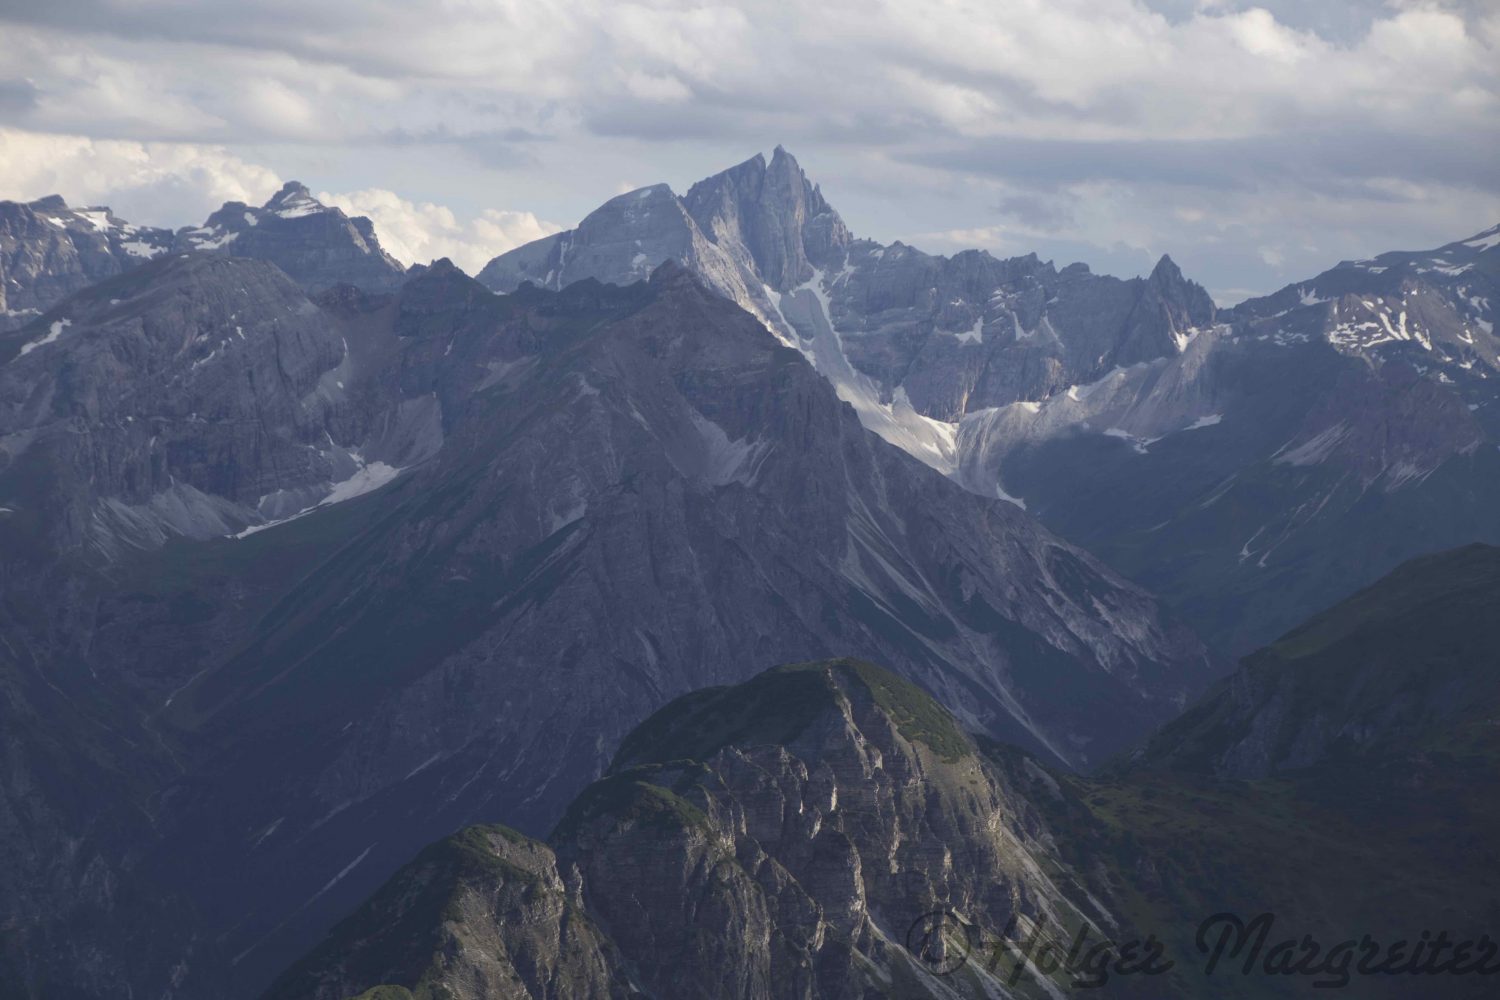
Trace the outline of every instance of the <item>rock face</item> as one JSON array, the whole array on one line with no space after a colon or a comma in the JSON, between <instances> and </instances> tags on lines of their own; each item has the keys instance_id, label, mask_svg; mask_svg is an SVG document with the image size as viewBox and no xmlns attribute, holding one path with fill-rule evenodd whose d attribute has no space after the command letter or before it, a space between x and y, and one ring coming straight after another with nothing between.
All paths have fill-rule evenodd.
<instances>
[{"instance_id":1,"label":"rock face","mask_svg":"<svg viewBox=\"0 0 1500 1000\"><path fill-rule=\"evenodd\" d=\"M625 996L850 998L872 996L985 996L979 965L942 978L931 971L946 946L953 966L964 940L931 941L926 960L908 950L921 916L945 908L1002 926L1014 917L1073 926L1113 919L1079 884L1045 875L1050 832L1006 766L990 758L931 698L893 675L861 662L835 661L779 668L732 689L712 689L679 699L643 724L624 744L607 776L580 794L546 846L501 828L474 828L425 852L270 990L267 998L334 1000L387 984L429 995L596 998ZM469 873L444 869L441 858L473 855Z\"/></svg>"},{"instance_id":2,"label":"rock face","mask_svg":"<svg viewBox=\"0 0 1500 1000\"><path fill-rule=\"evenodd\" d=\"M57 195L26 204L0 200L0 333L17 328L82 289L168 253L216 253L263 260L274 264L306 290L314 292L347 283L368 291L391 291L400 283L404 269L381 248L370 221L321 204L298 182L289 182L260 209L235 202L227 203L200 226L173 231L129 224L104 207L72 209Z\"/></svg>"},{"instance_id":3,"label":"rock face","mask_svg":"<svg viewBox=\"0 0 1500 1000\"><path fill-rule=\"evenodd\" d=\"M262 207L257 209L235 202L227 203L198 228L179 232L176 249L217 252L272 262L310 293L342 284L349 284L366 291L391 291L399 284L405 269L381 248L369 218L346 216L341 210L320 204L303 185L295 181L289 182Z\"/></svg>"},{"instance_id":4,"label":"rock face","mask_svg":"<svg viewBox=\"0 0 1500 1000\"><path fill-rule=\"evenodd\" d=\"M1309 610L1327 606L1417 555L1477 541L1500 542L1500 511L1488 500L1500 486L1500 455L1495 448L1500 361L1490 302L1500 291L1500 239L1492 231L1435 251L1384 255L1375 262L1349 263L1269 298L1245 303L1189 343L1180 355L1116 370L1104 378L1035 404L1003 407L967 418L959 429L960 478L975 490L1013 494L1051 527L1168 597L1201 631L1231 651L1247 651L1294 626Z\"/></svg>"},{"instance_id":5,"label":"rock face","mask_svg":"<svg viewBox=\"0 0 1500 1000\"><path fill-rule=\"evenodd\" d=\"M28 203L0 201L0 333L19 327L64 298L171 248L174 236L166 230L135 227L114 217L107 208L69 209L61 197L53 196Z\"/></svg>"},{"instance_id":6,"label":"rock face","mask_svg":"<svg viewBox=\"0 0 1500 1000\"><path fill-rule=\"evenodd\" d=\"M870 664L843 660L777 668L736 686L694 692L658 711L623 742L606 776L583 791L544 844L500 826L470 828L425 850L273 984L265 1000L437 997L578 998L1038 998L1083 993L1142 998L1219 996L1265 998L1305 995L1311 981L1340 986L1339 968L1288 977L1273 944L1313 940L1320 951L1365 933L1383 945L1441 927L1450 944L1486 933L1485 905L1495 897L1496 739L1489 721L1441 744L1452 757L1434 762L1432 732L1386 729L1353 761L1326 760L1254 782L1202 777L1142 760L1107 778L1054 773L1022 752L965 735L952 715L905 681ZM1267 943L1208 966L1201 927L1215 914L1272 914ZM1409 997L1408 977L1357 973L1351 963L1342 985L1368 997ZM1471 658L1449 671L1484 685L1470 718L1479 722L1497 706L1487 660ZM1486 998L1483 977L1439 975L1424 979L1423 995ZM1447 623L1412 619L1406 637L1427 642L1415 655L1446 661ZM1482 588L1493 598L1495 552L1456 554L1449 569L1489 560ZM1204 716L1191 733L1233 733L1231 720ZM1339 675L1351 695L1373 675L1354 669ZM1389 888L1393 869L1432 894ZM1341 632L1346 640L1381 622L1366 614ZM1174 724L1158 737L1165 749L1188 731Z\"/></svg>"},{"instance_id":7,"label":"rock face","mask_svg":"<svg viewBox=\"0 0 1500 1000\"><path fill-rule=\"evenodd\" d=\"M500 256L479 277L501 291L526 279L550 288L587 276L610 282L674 256L803 352L874 432L977 493L1021 502L1044 523L1170 599L1214 644L1239 656L1413 556L1470 541L1500 541L1500 511L1485 500L1500 483L1495 434L1500 431L1500 347L1493 330L1500 272L1500 229L1434 250L1351 262L1266 298L1222 311L1165 256L1147 278L1123 281L1026 257L999 260L979 250L943 257L855 238L785 150L768 163L761 156L696 184L679 200L661 186L614 200L573 231ZM649 196L678 237L666 241L618 206ZM591 251L576 256L566 249L582 239Z\"/></svg>"},{"instance_id":8,"label":"rock face","mask_svg":"<svg viewBox=\"0 0 1500 1000\"><path fill-rule=\"evenodd\" d=\"M966 413L1019 400L1038 400L1122 365L1174 354L1193 331L1213 323L1214 305L1165 257L1149 278L1126 281L1093 275L1081 264L1060 271L1032 256L1001 261L984 252L966 252L951 258L932 256L898 243L889 247L852 238L845 224L789 153L778 147L769 163L759 156L694 185L681 199L662 184L615 198L571 230L500 255L481 271L478 279L497 291L511 291L524 280L555 289L585 277L614 282L639 276L670 257L697 273L711 286L755 314L827 375L873 430L944 472L954 468L950 426L945 445L912 430L929 421L954 424ZM804 298L819 315L784 309L788 298Z\"/></svg>"},{"instance_id":9,"label":"rock face","mask_svg":"<svg viewBox=\"0 0 1500 1000\"><path fill-rule=\"evenodd\" d=\"M1500 548L1478 545L1409 562L1373 586L1295 629L1273 645L1246 658L1240 669L1179 719L1168 725L1137 756L1142 765L1257 779L1340 760L1366 761L1395 745L1448 742L1473 727L1494 726L1488 715L1500 700L1500 675L1479 665L1494 661L1500 630L1494 611L1500 604Z\"/></svg>"},{"instance_id":10,"label":"rock face","mask_svg":"<svg viewBox=\"0 0 1500 1000\"><path fill-rule=\"evenodd\" d=\"M117 557L126 549L151 549L171 538L214 539L303 510L339 490L352 491L378 467L403 468L434 450L442 435L431 416L426 440L393 440L393 420L406 423L407 439L417 432L409 413L376 412L389 400L368 393L356 400L350 391L374 345L351 349L346 335L279 270L267 263L207 255L170 254L77 295L0 343L0 488L9 525L37 532L55 552Z\"/></svg>"},{"instance_id":11,"label":"rock face","mask_svg":"<svg viewBox=\"0 0 1500 1000\"><path fill-rule=\"evenodd\" d=\"M498 297L442 261L389 297L344 288L312 300L268 263L205 254L156 260L78 295L2 341L0 551L23 572L0 580L8 762L0 826L15 873L5 912L30 990L58 997L129 989L231 997L261 983L424 844L464 824L498 817L540 833L603 767L617 738L670 698L703 685L736 683L771 664L850 654L876 655L950 705L969 728L1030 745L1045 758L1085 765L1123 748L1175 713L1212 674L1204 648L1149 597L1005 503L973 495L868 433L800 354L675 264L625 289L589 282Z\"/></svg>"}]
</instances>

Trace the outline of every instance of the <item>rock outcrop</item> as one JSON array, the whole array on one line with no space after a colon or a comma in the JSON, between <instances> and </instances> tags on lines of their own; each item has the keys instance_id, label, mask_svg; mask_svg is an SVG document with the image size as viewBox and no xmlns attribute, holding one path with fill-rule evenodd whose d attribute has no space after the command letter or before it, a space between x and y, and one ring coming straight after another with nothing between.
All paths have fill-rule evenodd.
<instances>
[{"instance_id":1,"label":"rock outcrop","mask_svg":"<svg viewBox=\"0 0 1500 1000\"><path fill-rule=\"evenodd\" d=\"M871 430L975 492L1020 503L1052 528L1170 599L1214 645L1237 657L1414 556L1471 541L1500 541L1500 511L1484 499L1500 486L1500 454L1492 447L1500 430L1500 346L1493 329L1500 286L1500 237L1494 229L1432 251L1395 253L1341 265L1315 278L1224 312L1166 256L1143 278L1121 280L1024 256L1001 260L979 250L938 257L909 246L856 239L789 155L779 148L769 163L759 156L696 184L679 200L662 185L647 191L683 236L675 243L647 237L633 214L600 210L579 226L593 252L570 258L570 233L501 255L479 277L501 291L527 279L551 288L586 276L620 281L629 260L644 268L673 255L804 353Z\"/></svg>"},{"instance_id":2,"label":"rock outcrop","mask_svg":"<svg viewBox=\"0 0 1500 1000\"><path fill-rule=\"evenodd\" d=\"M598 998L644 995L663 997L816 998L988 996L1003 980L983 967L984 954L963 968L971 942L958 924L923 927L924 915L951 912L998 929L1012 920L1096 927L1114 919L1082 885L1051 867L1052 835L1042 814L1028 802L1035 781L1014 774L1003 753L993 757L928 696L890 673L854 660L781 667L734 688L703 691L678 700L645 722L623 745L608 774L580 795L545 846L502 828L473 828L426 851L268 992L267 998L335 1000L384 986L423 995ZM458 855L475 859L461 872L443 864ZM1045 995L1035 983L1007 995Z\"/></svg>"},{"instance_id":3,"label":"rock outcrop","mask_svg":"<svg viewBox=\"0 0 1500 1000\"><path fill-rule=\"evenodd\" d=\"M426 843L464 824L501 816L531 834L547 830L634 724L681 692L744 680L769 664L856 654L878 657L952 707L967 726L1078 766L1105 758L1172 716L1214 673L1202 645L1148 595L1047 532L1014 506L972 494L868 433L821 376L756 320L672 263L627 288L580 281L559 293L530 288L500 297L441 261L388 298L343 288L313 300L268 263L197 253L154 261L75 296L9 338L0 375L6 466L0 470L0 550L21 572L0 580L6 732L15 733L0 824L18 885L55 889L4 899L34 984L85 975L95 993L180 984L180 995L235 995L270 975ZM72 787L99 788L97 802L74 799Z\"/></svg>"},{"instance_id":4,"label":"rock outcrop","mask_svg":"<svg viewBox=\"0 0 1500 1000\"><path fill-rule=\"evenodd\" d=\"M30 203L0 201L0 333L20 327L75 293L147 262L174 253L196 253L238 256L272 263L308 292L318 292L343 283L374 292L395 290L405 269L381 248L369 218L346 216L341 210L320 204L301 183L289 182L261 208L231 201L209 216L203 225L177 231L134 225L116 217L107 207L72 209L56 194Z\"/></svg>"},{"instance_id":5,"label":"rock outcrop","mask_svg":"<svg viewBox=\"0 0 1500 1000\"><path fill-rule=\"evenodd\" d=\"M1079 994L1139 998L1222 996L1266 1000L1333 986L1388 1000L1412 995L1486 998L1486 977L1452 972L1480 959L1500 853L1487 831L1495 817L1496 739L1492 722L1445 735L1386 728L1354 759L1328 758L1252 782L1190 774L1150 759L1094 779L1053 771L1017 750L969 737L941 707L904 681L867 663L836 661L777 668L734 687L698 691L669 704L625 739L607 775L584 791L544 844L496 826L470 828L425 850L276 981L265 1000L428 997L587 998L1039 998ZM1471 723L1497 706L1486 660L1471 658L1449 671L1478 682ZM1445 623L1413 620L1406 636L1428 640L1415 657L1444 660ZM1418 933L1425 931L1420 973L1383 974L1368 967L1390 953L1399 968ZM1355 669L1319 686L1351 696L1372 675ZM1353 603L1346 637L1383 624ZM1237 920L1252 927L1242 947L1224 935ZM1363 935L1362 963L1337 958ZM1450 567L1472 566L1477 553L1447 557ZM1159 736L1165 746L1187 731L1174 725ZM1478 589L1494 595L1493 553L1488 578ZM1289 973L1287 955L1305 958Z\"/></svg>"}]
</instances>

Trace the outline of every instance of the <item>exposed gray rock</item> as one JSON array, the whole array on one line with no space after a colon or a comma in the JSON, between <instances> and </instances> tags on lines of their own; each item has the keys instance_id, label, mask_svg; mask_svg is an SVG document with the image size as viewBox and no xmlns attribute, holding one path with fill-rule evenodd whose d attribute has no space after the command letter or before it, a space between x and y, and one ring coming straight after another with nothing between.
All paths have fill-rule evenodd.
<instances>
[{"instance_id":1,"label":"exposed gray rock","mask_svg":"<svg viewBox=\"0 0 1500 1000\"><path fill-rule=\"evenodd\" d=\"M1066 928L1107 926L1116 921L1073 875L1053 866L1051 831L1027 798L1035 790L978 747L925 694L880 669L848 660L780 668L738 687L701 692L673 703L632 734L606 777L580 794L546 847L502 829L476 828L428 850L269 991L276 1000L333 1000L384 985L469 997L664 997L802 998L1046 996L1041 984L1006 985L985 967L989 955L958 955L979 946L955 923L923 947L922 915L945 910L996 931L1015 918ZM416 896L449 900L438 936ZM474 858L464 876L445 870L441 860L461 854Z\"/></svg>"},{"instance_id":2,"label":"exposed gray rock","mask_svg":"<svg viewBox=\"0 0 1500 1000\"><path fill-rule=\"evenodd\" d=\"M578 796L545 845L499 827L471 828L426 850L277 981L266 1000L439 996L532 998L565 995L583 998L955 998L1298 996L1308 991L1275 956L1308 943L1346 940L1352 924L1377 941L1396 941L1407 926L1443 926L1450 942L1484 934L1499 852L1492 830L1497 683L1482 654L1495 629L1471 615L1476 597L1493 603L1499 565L1494 551L1457 553L1424 570L1430 583L1444 570L1464 579L1425 596L1464 604L1469 615L1433 619L1425 603L1392 630L1378 607L1306 628L1346 648L1402 638L1411 666L1321 659L1282 674L1322 707L1376 702L1406 683L1461 696L1426 726L1370 727L1357 755L1325 754L1254 782L1186 772L1187 759L1148 756L1105 777L1056 773L1016 750L966 736L949 714L907 683L871 665L841 660L777 668L734 687L692 692L653 715L625 740L605 777ZM1205 948L1226 914L1272 914L1271 944L1210 968ZM1163 746L1193 755L1242 730L1218 699L1160 735ZM1493 991L1479 976L1431 975L1425 993L1479 1000ZM1412 984L1402 976L1350 974L1362 997L1407 998ZM1393 869L1429 891L1398 890L1403 906L1385 908ZM1388 705L1384 712L1413 721L1423 713ZM1418 680L1429 665L1443 677L1433 685Z\"/></svg>"},{"instance_id":3,"label":"exposed gray rock","mask_svg":"<svg viewBox=\"0 0 1500 1000\"><path fill-rule=\"evenodd\" d=\"M28 787L48 787L39 774L78 772L107 790L114 770L129 774L104 799L151 826L114 832L60 792L6 798L93 851L68 860L29 845L14 852L26 880L58 867L46 904L6 910L37 970L73 968L78 947L91 950L90 976L114 989L176 986L177 996L234 995L269 976L430 839L497 814L534 833L546 829L634 723L682 691L743 680L769 664L851 653L880 657L951 705L967 725L1078 765L1102 759L1172 715L1212 673L1202 646L1148 595L1045 531L1014 506L970 493L868 433L800 354L675 264L625 289L583 280L558 293L529 288L501 298L441 261L389 298L344 289L313 301L269 264L202 254L158 260L75 297L12 337L1 372L10 464L0 475L0 545L30 578L3 591L14 616L0 658L19 719L57 719L70 698L91 706L82 728L107 719L109 740L48 741L26 724L16 771ZM145 901L173 912L143 944L125 930ZM62 947L57 929L75 920L95 929ZM119 887L105 899L76 890L102 877Z\"/></svg>"},{"instance_id":4,"label":"exposed gray rock","mask_svg":"<svg viewBox=\"0 0 1500 1000\"><path fill-rule=\"evenodd\" d=\"M52 196L29 203L0 201L0 333L17 328L70 295L165 251L173 242L171 231L136 227L115 218L108 208L70 209L60 196Z\"/></svg>"},{"instance_id":5,"label":"exposed gray rock","mask_svg":"<svg viewBox=\"0 0 1500 1000\"><path fill-rule=\"evenodd\" d=\"M585 277L622 281L673 258L761 319L829 376L871 429L942 471L953 472L956 458L921 429L923 417L953 423L966 413L1019 400L1038 400L1101 375L1117 365L1173 355L1195 330L1213 323L1214 306L1166 257L1148 279L1126 281L1093 275L1081 264L1059 271L1032 256L1001 261L980 250L945 259L904 246L853 240L841 219L787 151L778 147L768 165L761 155L696 184L679 200L663 184L614 199L571 231L507 252L482 269L478 279L497 291L509 291L525 279L554 289ZM784 314L782 298L800 290L816 298L836 347L820 347L817 325ZM632 201L648 201L653 209L629 211Z\"/></svg>"},{"instance_id":6,"label":"exposed gray rock","mask_svg":"<svg viewBox=\"0 0 1500 1000\"><path fill-rule=\"evenodd\" d=\"M222 253L272 262L310 293L346 283L367 291L392 291L400 282L405 269L381 248L369 218L346 216L341 210L320 204L301 183L291 181L258 210L234 201L209 216L202 227L178 232L175 247L180 250Z\"/></svg>"},{"instance_id":7,"label":"exposed gray rock","mask_svg":"<svg viewBox=\"0 0 1500 1000\"><path fill-rule=\"evenodd\" d=\"M220 537L311 506L373 466L399 468L435 451L438 441L412 439L416 426L435 427L436 414L419 402L376 416L376 397L354 398L351 387L361 378L361 359L376 354L377 344L349 340L282 272L266 263L175 253L83 292L0 343L0 490L9 523L40 531L57 553L90 551L111 560L128 548L154 548L173 536L201 539Z\"/></svg>"},{"instance_id":8,"label":"exposed gray rock","mask_svg":"<svg viewBox=\"0 0 1500 1000\"><path fill-rule=\"evenodd\" d=\"M1461 745L1466 730L1494 728L1493 707L1500 696L1500 676L1486 668L1500 635L1493 611L1500 597L1500 548L1477 545L1416 560L1281 638L1277 643L1246 658L1239 669L1179 719L1164 727L1137 756L1138 765L1245 778L1264 778L1341 760L1364 761L1388 753L1393 746Z\"/></svg>"},{"instance_id":9,"label":"exposed gray rock","mask_svg":"<svg viewBox=\"0 0 1500 1000\"><path fill-rule=\"evenodd\" d=\"M231 201L212 214L202 226L173 231L134 225L119 219L106 207L70 209L59 195L26 204L0 200L0 333L17 328L76 292L168 253L213 253L264 260L274 264L310 293L347 283L368 291L391 291L400 283L405 269L381 248L370 221L321 204L298 182L289 182L260 209Z\"/></svg>"},{"instance_id":10,"label":"exposed gray rock","mask_svg":"<svg viewBox=\"0 0 1500 1000\"><path fill-rule=\"evenodd\" d=\"M1171 599L1204 633L1234 653L1251 650L1413 556L1475 541L1500 542L1500 512L1488 499L1500 486L1495 433L1500 370L1489 310L1500 262L1494 236L1480 235L1436 251L1384 255L1376 262L1351 262L1269 298L1245 303L1193 338L1177 356L1136 364L1038 402L991 409L965 418L956 436L961 480L973 490L1017 497L1050 526Z\"/></svg>"}]
</instances>

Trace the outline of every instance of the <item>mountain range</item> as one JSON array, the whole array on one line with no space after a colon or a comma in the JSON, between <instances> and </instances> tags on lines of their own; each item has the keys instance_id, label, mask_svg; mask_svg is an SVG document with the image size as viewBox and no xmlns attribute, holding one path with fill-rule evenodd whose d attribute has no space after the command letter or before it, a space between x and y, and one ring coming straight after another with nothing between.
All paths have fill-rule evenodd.
<instances>
[{"instance_id":1,"label":"mountain range","mask_svg":"<svg viewBox=\"0 0 1500 1000\"><path fill-rule=\"evenodd\" d=\"M681 198L662 185L615 197L572 229L500 255L478 274L490 288L507 292L525 281L556 288L580 278L627 281L669 257L680 261L802 351L873 431L975 492L1019 503L1051 528L1167 598L1218 650L1235 657L1270 641L1302 619L1417 555L1475 540L1500 541L1500 513L1489 499L1500 484L1499 341L1493 332L1500 295L1500 226L1433 251L1392 253L1344 264L1271 295L1222 311L1165 256L1147 277L1125 281L1026 257L998 259L983 250L936 257L907 246L856 239L789 153L779 147L769 162L759 156L695 185Z\"/></svg>"},{"instance_id":2,"label":"mountain range","mask_svg":"<svg viewBox=\"0 0 1500 1000\"><path fill-rule=\"evenodd\" d=\"M1350 607L1433 607L1417 617L1334 612L1288 631L1413 556L1500 536L1493 420L1495 230L1431 253L1382 255L1225 311L1165 257L1148 277L1125 280L974 250L946 258L856 239L790 155L779 148L675 194L661 185L615 197L571 230L500 255L472 279L445 260L405 270L381 250L373 229L289 183L260 209L231 202L193 230L150 229L52 198L0 206L0 621L0 983L20 997L255 996L364 899L366 908L274 987L278 996L474 995L686 995L710 980L734 995L841 996L838 983L940 992L899 940L913 899L992 932L1015 912L1072 927L1179 922L1211 897L1138 881L1176 824L1207 838L1181 865L1206 865L1222 849L1247 871L1273 856L1265 815L1342 836L1343 813L1283 809L1368 763L1455 750L1432 742L1462 704L1480 735L1491 693L1472 672L1488 634L1464 623L1492 601L1483 548L1403 572ZM1255 835L1243 850L1202 827L1199 802L1225 809ZM1435 620L1461 645L1422 688ZM1373 898L1350 891L1320 918L1335 927ZM1373 674L1352 649L1407 650ZM1444 778L1440 807L1481 812ZM1391 763L1376 798L1415 773Z\"/></svg>"},{"instance_id":3,"label":"mountain range","mask_svg":"<svg viewBox=\"0 0 1500 1000\"><path fill-rule=\"evenodd\" d=\"M341 210L321 204L301 183L288 182L261 208L229 201L199 226L172 230L132 224L117 217L108 207L70 208L61 196L53 195L27 203L0 200L0 332L20 327L72 294L148 261L173 253L213 253L269 261L311 292L344 283L371 290L395 290L406 269L382 249L369 218L346 216Z\"/></svg>"},{"instance_id":4,"label":"mountain range","mask_svg":"<svg viewBox=\"0 0 1500 1000\"><path fill-rule=\"evenodd\" d=\"M8 916L29 979L50 996L87 995L173 981L182 996L235 994L277 969L426 841L466 823L502 814L523 830L545 832L633 724L676 694L749 677L770 664L858 652L877 657L946 700L972 727L1075 767L1106 759L1176 714L1216 673L1202 644L1153 598L1003 501L979 497L868 433L809 364L752 317L671 262L626 288L589 281L500 297L441 262L382 297L344 288L313 299L270 263L209 254L166 255L78 293L0 343L0 507L6 676Z\"/></svg>"},{"instance_id":5,"label":"mountain range","mask_svg":"<svg viewBox=\"0 0 1500 1000\"><path fill-rule=\"evenodd\" d=\"M1023 752L965 734L959 721L917 688L870 664L844 660L779 667L740 685L688 694L652 716L622 743L606 775L583 792L544 843L503 826L471 827L424 850L273 985L266 1000L491 996L536 998L691 997L1291 997L1342 989L1362 997L1487 997L1487 977L1371 975L1329 958L1328 949L1346 939L1450 941L1431 961L1453 961L1456 941L1478 942L1500 909L1492 790L1498 776L1495 673L1481 665L1496 638L1492 621L1472 614L1500 602L1500 549L1477 546L1417 561L1323 614L1253 658L1182 720L1162 729L1143 753L1093 779L1051 769ZM1267 944L1209 963L1218 932L1269 912ZM1415 688L1441 695L1402 710L1388 696ZM1290 976L1271 953L1286 939L1304 971ZM1100 948L1105 962L1078 958Z\"/></svg>"}]
</instances>

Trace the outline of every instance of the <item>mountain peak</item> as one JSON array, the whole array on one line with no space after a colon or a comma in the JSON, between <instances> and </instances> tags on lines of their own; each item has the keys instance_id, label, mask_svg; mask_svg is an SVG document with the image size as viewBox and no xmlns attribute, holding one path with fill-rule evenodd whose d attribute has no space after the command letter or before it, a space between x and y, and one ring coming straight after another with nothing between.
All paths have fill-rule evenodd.
<instances>
[{"instance_id":1,"label":"mountain peak","mask_svg":"<svg viewBox=\"0 0 1500 1000\"><path fill-rule=\"evenodd\" d=\"M306 186L300 182L293 180L286 183L264 206L264 210L273 212L283 218L295 218L328 210L325 206L314 197Z\"/></svg>"},{"instance_id":2,"label":"mountain peak","mask_svg":"<svg viewBox=\"0 0 1500 1000\"><path fill-rule=\"evenodd\" d=\"M1181 270L1168 254L1163 254L1154 266L1150 276L1153 281L1159 281L1163 280L1175 283L1184 279Z\"/></svg>"},{"instance_id":3,"label":"mountain peak","mask_svg":"<svg viewBox=\"0 0 1500 1000\"><path fill-rule=\"evenodd\" d=\"M620 194L606 202L605 205L628 203L639 201L644 202L675 198L675 194L667 183L657 183L628 191Z\"/></svg>"},{"instance_id":4,"label":"mountain peak","mask_svg":"<svg viewBox=\"0 0 1500 1000\"><path fill-rule=\"evenodd\" d=\"M289 180L281 187L268 204L290 200L297 197L311 197L310 191L305 184L296 180Z\"/></svg>"},{"instance_id":5,"label":"mountain peak","mask_svg":"<svg viewBox=\"0 0 1500 1000\"><path fill-rule=\"evenodd\" d=\"M29 207L36 211L56 212L68 210L68 206L61 194L53 194L35 200L29 203Z\"/></svg>"},{"instance_id":6,"label":"mountain peak","mask_svg":"<svg viewBox=\"0 0 1500 1000\"><path fill-rule=\"evenodd\" d=\"M800 165L794 156L783 146L778 144L774 149L767 170L772 173L779 172L791 174L803 175ZM803 177L803 183L807 183L804 175Z\"/></svg>"}]
</instances>

